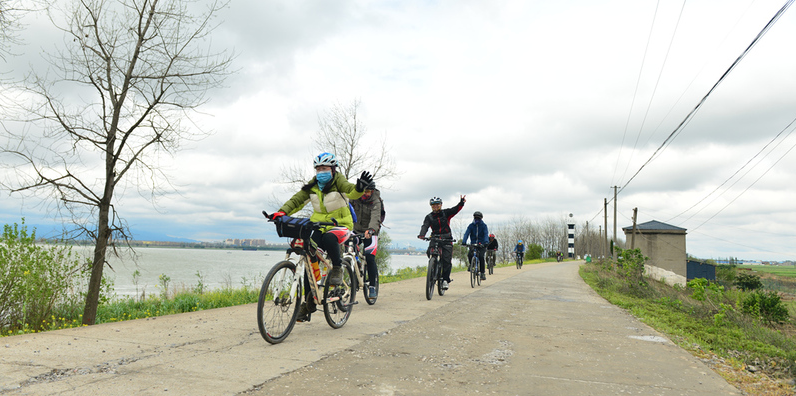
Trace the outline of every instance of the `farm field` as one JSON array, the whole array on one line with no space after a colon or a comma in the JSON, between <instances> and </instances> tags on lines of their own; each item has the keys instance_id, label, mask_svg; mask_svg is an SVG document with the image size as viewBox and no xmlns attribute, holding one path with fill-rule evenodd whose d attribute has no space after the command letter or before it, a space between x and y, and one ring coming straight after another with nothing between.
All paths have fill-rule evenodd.
<instances>
[{"instance_id":1,"label":"farm field","mask_svg":"<svg viewBox=\"0 0 796 396\"><path fill-rule=\"evenodd\" d=\"M742 265L737 267L740 268L750 269L757 272L761 272L768 273L780 276L785 276L789 277L796 278L796 266L772 266L750 265Z\"/></svg>"}]
</instances>

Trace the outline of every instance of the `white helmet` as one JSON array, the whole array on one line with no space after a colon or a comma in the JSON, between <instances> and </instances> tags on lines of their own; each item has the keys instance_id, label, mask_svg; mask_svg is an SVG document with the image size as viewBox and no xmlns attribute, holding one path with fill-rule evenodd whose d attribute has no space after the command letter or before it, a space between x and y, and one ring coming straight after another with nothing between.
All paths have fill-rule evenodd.
<instances>
[{"instance_id":1,"label":"white helmet","mask_svg":"<svg viewBox=\"0 0 796 396\"><path fill-rule=\"evenodd\" d=\"M314 158L314 167L323 166L329 166L336 167L338 164L338 162L335 155L331 153L325 152L320 154Z\"/></svg>"}]
</instances>

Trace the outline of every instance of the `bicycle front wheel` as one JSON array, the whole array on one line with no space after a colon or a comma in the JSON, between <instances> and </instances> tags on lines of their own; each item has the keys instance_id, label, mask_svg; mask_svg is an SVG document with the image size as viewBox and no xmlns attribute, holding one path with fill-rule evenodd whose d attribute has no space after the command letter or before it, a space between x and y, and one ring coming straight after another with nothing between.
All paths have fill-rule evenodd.
<instances>
[{"instance_id":1,"label":"bicycle front wheel","mask_svg":"<svg viewBox=\"0 0 796 396\"><path fill-rule=\"evenodd\" d=\"M478 275L477 268L477 264L475 256L471 259L469 269L470 274L471 288L474 288L476 281L477 273Z\"/></svg>"},{"instance_id":2,"label":"bicycle front wheel","mask_svg":"<svg viewBox=\"0 0 796 396\"><path fill-rule=\"evenodd\" d=\"M343 265L343 282L339 285L330 285L328 281L324 287L324 297L323 301L324 309L324 315L328 324L333 328L337 329L342 327L347 321L351 313L355 302L356 286L356 281L351 267L347 265Z\"/></svg>"},{"instance_id":3,"label":"bicycle front wheel","mask_svg":"<svg viewBox=\"0 0 796 396\"><path fill-rule=\"evenodd\" d=\"M258 300L257 317L259 330L262 336L268 343L275 344L282 342L290 333L295 325L298 313L298 308L301 298L302 286L294 263L286 260L277 264L270 270L263 283Z\"/></svg>"},{"instance_id":4,"label":"bicycle front wheel","mask_svg":"<svg viewBox=\"0 0 796 396\"><path fill-rule=\"evenodd\" d=\"M437 276L437 263L435 258L430 258L428 263L426 285L426 296L427 300L431 300L433 296L435 284Z\"/></svg>"}]
</instances>

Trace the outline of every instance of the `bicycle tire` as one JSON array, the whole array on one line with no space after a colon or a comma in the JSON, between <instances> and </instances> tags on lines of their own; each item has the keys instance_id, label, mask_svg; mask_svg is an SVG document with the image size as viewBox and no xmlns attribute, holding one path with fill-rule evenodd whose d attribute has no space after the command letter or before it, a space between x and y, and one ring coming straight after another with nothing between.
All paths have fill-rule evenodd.
<instances>
[{"instance_id":1,"label":"bicycle tire","mask_svg":"<svg viewBox=\"0 0 796 396\"><path fill-rule=\"evenodd\" d=\"M376 303L377 297L371 298L369 294L369 288L372 283L375 288L378 296L379 287L378 278L378 274L376 278L373 282L369 279L367 268L363 273L363 293L365 300L368 305L373 305Z\"/></svg>"},{"instance_id":2,"label":"bicycle tire","mask_svg":"<svg viewBox=\"0 0 796 396\"><path fill-rule=\"evenodd\" d=\"M298 308L301 301L302 285L296 272L296 265L290 261L285 260L278 263L271 269L263 282L258 300L257 314L258 326L261 336L272 345L282 342L291 332L296 322L298 314ZM295 281L295 293L290 293Z\"/></svg>"},{"instance_id":3,"label":"bicycle tire","mask_svg":"<svg viewBox=\"0 0 796 396\"><path fill-rule=\"evenodd\" d=\"M481 277L480 268L480 264L477 259L475 268L477 285L480 286L481 284Z\"/></svg>"},{"instance_id":4,"label":"bicycle tire","mask_svg":"<svg viewBox=\"0 0 796 396\"><path fill-rule=\"evenodd\" d=\"M324 287L323 297L324 315L328 324L333 328L338 329L345 325L353 309L356 293L356 279L352 269L349 265L343 265L343 283L340 285L332 285L327 281Z\"/></svg>"},{"instance_id":5,"label":"bicycle tire","mask_svg":"<svg viewBox=\"0 0 796 396\"><path fill-rule=\"evenodd\" d=\"M427 270L426 289L426 296L427 300L431 300L433 296L435 284L437 281L437 273L436 275L437 268L436 261L434 257L430 258Z\"/></svg>"}]
</instances>

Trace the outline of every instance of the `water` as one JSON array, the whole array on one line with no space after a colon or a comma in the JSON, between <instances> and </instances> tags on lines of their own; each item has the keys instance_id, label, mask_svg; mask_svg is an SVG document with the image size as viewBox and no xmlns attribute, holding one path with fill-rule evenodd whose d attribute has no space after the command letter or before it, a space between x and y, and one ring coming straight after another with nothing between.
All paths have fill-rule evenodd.
<instances>
[{"instance_id":1,"label":"water","mask_svg":"<svg viewBox=\"0 0 796 396\"><path fill-rule=\"evenodd\" d=\"M240 287L244 284L258 288L272 266L284 258L284 251L253 251L210 249L149 248L135 248L136 259L128 256L122 258L108 257L111 268L105 267L104 275L114 279L114 290L118 296L132 296L142 294L158 294L162 291L159 276L164 275L170 278L169 289L173 287L190 289L196 286L200 280L199 274L206 289L216 289L224 287ZM402 268L428 265L426 255L392 255L390 266L393 271ZM136 269L140 274L137 280L132 279ZM88 250L79 252L85 255Z\"/></svg>"}]
</instances>

